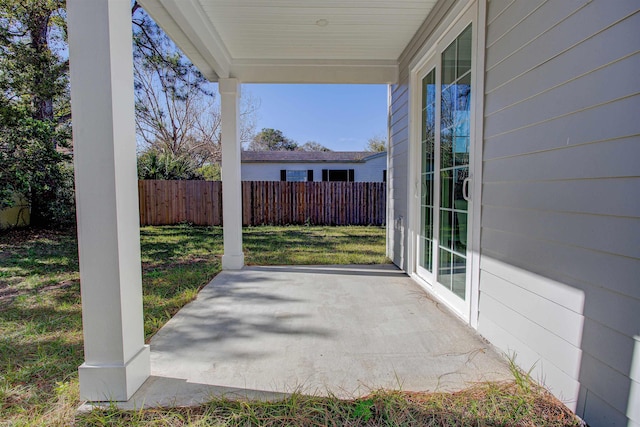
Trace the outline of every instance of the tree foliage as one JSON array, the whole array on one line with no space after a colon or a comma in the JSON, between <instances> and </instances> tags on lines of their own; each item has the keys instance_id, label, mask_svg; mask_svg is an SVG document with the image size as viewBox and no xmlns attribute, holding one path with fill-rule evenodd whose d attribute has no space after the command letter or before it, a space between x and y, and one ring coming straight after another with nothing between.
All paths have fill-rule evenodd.
<instances>
[{"instance_id":1,"label":"tree foliage","mask_svg":"<svg viewBox=\"0 0 640 427\"><path fill-rule=\"evenodd\" d=\"M301 151L314 152L328 152L333 151L321 144L314 141L308 141L297 148Z\"/></svg>"},{"instance_id":2,"label":"tree foliage","mask_svg":"<svg viewBox=\"0 0 640 427\"><path fill-rule=\"evenodd\" d=\"M201 174L201 179L209 181L221 181L221 165L216 163L215 165L210 163L200 167L196 171L200 176Z\"/></svg>"},{"instance_id":3,"label":"tree foliage","mask_svg":"<svg viewBox=\"0 0 640 427\"><path fill-rule=\"evenodd\" d=\"M202 74L189 62L168 37L136 3L133 7L135 91L136 95L136 125L138 137L144 150L154 150L165 153L170 153L177 158L188 156L194 164L199 167L209 164L219 164L221 160L221 115L214 85L206 80ZM250 96L244 96L241 100L240 125L240 140L247 144L255 132L256 115L259 103Z\"/></svg>"},{"instance_id":4,"label":"tree foliage","mask_svg":"<svg viewBox=\"0 0 640 427\"><path fill-rule=\"evenodd\" d=\"M71 162L71 111L70 107L65 0L0 0L0 209L14 204L16 194L22 194L30 205L32 225L58 225L73 221L73 176ZM219 113L211 85L179 51L135 1L132 6L134 34L134 54L137 67L136 92L139 96L137 106L139 134L147 147L157 150L156 166L164 165L165 176L198 174L187 170L219 161L220 145ZM257 102L245 99L243 110L245 121L243 136L247 144L254 131ZM190 160L182 165L186 155ZM150 165L154 162L145 157Z\"/></svg>"},{"instance_id":5,"label":"tree foliage","mask_svg":"<svg viewBox=\"0 0 640 427\"><path fill-rule=\"evenodd\" d=\"M374 136L369 139L367 144L364 150L371 152L383 152L387 150L387 139L381 136Z\"/></svg>"},{"instance_id":6,"label":"tree foliage","mask_svg":"<svg viewBox=\"0 0 640 427\"><path fill-rule=\"evenodd\" d=\"M66 45L65 2L61 0L0 0L0 207L11 206L16 193L22 194L27 200L31 208L31 219L33 225L53 225L73 220L73 183L69 156L65 152L70 142L70 112L68 70L68 60L61 54Z\"/></svg>"},{"instance_id":7,"label":"tree foliage","mask_svg":"<svg viewBox=\"0 0 640 427\"><path fill-rule=\"evenodd\" d=\"M297 143L284 135L282 131L270 128L263 128L259 133L254 136L248 147L248 151L296 151L299 147Z\"/></svg>"}]
</instances>

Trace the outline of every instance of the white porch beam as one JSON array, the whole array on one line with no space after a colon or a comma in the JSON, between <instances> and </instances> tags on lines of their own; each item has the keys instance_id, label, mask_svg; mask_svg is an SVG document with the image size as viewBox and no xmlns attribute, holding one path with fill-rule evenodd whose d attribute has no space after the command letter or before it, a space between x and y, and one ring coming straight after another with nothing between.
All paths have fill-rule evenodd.
<instances>
[{"instance_id":1,"label":"white porch beam","mask_svg":"<svg viewBox=\"0 0 640 427\"><path fill-rule=\"evenodd\" d=\"M398 82L399 66L397 61L383 60L276 60L262 60L256 59L246 60L236 59L231 62L231 73L243 82L248 83L321 83L334 84L338 83L355 84L394 84Z\"/></svg>"},{"instance_id":2,"label":"white porch beam","mask_svg":"<svg viewBox=\"0 0 640 427\"><path fill-rule=\"evenodd\" d=\"M222 149L222 175L223 197L223 233L224 253L222 259L222 269L233 270L241 269L244 265L244 255L242 251L242 202L241 179L241 147L239 125L239 109L240 87L239 81L235 78L219 79L218 85L221 98L221 127Z\"/></svg>"},{"instance_id":3,"label":"white porch beam","mask_svg":"<svg viewBox=\"0 0 640 427\"><path fill-rule=\"evenodd\" d=\"M141 276L134 109L131 16L131 0L67 0L71 87L78 238L83 319L85 361L79 368L81 398L94 401L114 400L127 401L150 375L150 351L144 343Z\"/></svg>"}]
</instances>

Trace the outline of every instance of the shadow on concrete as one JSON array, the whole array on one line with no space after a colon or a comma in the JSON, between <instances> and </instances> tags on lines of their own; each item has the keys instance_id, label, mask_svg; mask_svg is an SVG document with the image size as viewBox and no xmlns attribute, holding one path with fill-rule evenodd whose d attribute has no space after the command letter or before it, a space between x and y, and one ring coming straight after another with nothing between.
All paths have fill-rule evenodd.
<instances>
[{"instance_id":1,"label":"shadow on concrete","mask_svg":"<svg viewBox=\"0 0 640 427\"><path fill-rule=\"evenodd\" d=\"M123 410L135 410L146 408L192 406L203 404L216 398L222 398L234 400L273 401L288 398L292 393L282 393L260 390L256 390L195 383L179 378L150 376L128 402L87 402L80 407L79 411L89 411L95 408L108 408L114 405Z\"/></svg>"},{"instance_id":2,"label":"shadow on concrete","mask_svg":"<svg viewBox=\"0 0 640 427\"><path fill-rule=\"evenodd\" d=\"M362 396L380 388L416 391L456 391L482 381L506 380L512 378L506 360L459 319L427 297L424 291L408 277L392 265L356 266L247 267L239 271L224 271L200 292L197 299L184 307L151 339L151 373L167 401L190 402L207 394L212 390L225 392L266 390L283 393L294 391L315 395L331 394L347 398ZM137 394L138 401L158 401L154 388L144 386Z\"/></svg>"}]
</instances>

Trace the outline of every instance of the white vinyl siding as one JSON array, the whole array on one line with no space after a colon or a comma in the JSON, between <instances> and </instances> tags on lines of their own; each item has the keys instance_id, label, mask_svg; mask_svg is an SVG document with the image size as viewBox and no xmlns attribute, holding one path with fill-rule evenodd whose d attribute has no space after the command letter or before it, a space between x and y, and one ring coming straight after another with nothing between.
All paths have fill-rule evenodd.
<instances>
[{"instance_id":1,"label":"white vinyl siding","mask_svg":"<svg viewBox=\"0 0 640 427\"><path fill-rule=\"evenodd\" d=\"M408 168L409 121L408 116L408 76L404 75L405 81L398 85L391 85L391 94L392 100L390 108L390 151L389 178L388 182L389 188L389 216L387 221L391 250L390 256L395 264L406 271L408 270L407 259L407 228L408 178L407 174Z\"/></svg>"},{"instance_id":2,"label":"white vinyl siding","mask_svg":"<svg viewBox=\"0 0 640 427\"><path fill-rule=\"evenodd\" d=\"M502 350L517 355L517 362L526 370L535 365L534 376L539 378L592 426L640 424L633 412L633 390L640 390L631 375L635 338L640 332L640 147L640 4L637 0L521 1L489 1L487 18L482 218L479 331Z\"/></svg>"},{"instance_id":3,"label":"white vinyl siding","mask_svg":"<svg viewBox=\"0 0 640 427\"><path fill-rule=\"evenodd\" d=\"M281 170L294 171L305 170L303 171L313 170L313 180L317 182L322 180L322 169L341 170L345 170L354 169L355 182L383 182L383 171L387 169L387 159L386 155L382 155L362 163L341 163L337 162L315 163L271 163L243 162L241 168L241 179L244 181L281 181Z\"/></svg>"}]
</instances>

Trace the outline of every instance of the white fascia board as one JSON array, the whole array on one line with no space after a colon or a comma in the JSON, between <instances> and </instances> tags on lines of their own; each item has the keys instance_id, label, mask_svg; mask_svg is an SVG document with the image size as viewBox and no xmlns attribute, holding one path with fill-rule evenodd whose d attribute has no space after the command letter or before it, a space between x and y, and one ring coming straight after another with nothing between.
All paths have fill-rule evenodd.
<instances>
[{"instance_id":1,"label":"white fascia board","mask_svg":"<svg viewBox=\"0 0 640 427\"><path fill-rule=\"evenodd\" d=\"M373 153L372 154L364 158L363 161L367 162L374 159L384 156L386 157L387 155L387 151L385 150L386 151Z\"/></svg>"},{"instance_id":2,"label":"white fascia board","mask_svg":"<svg viewBox=\"0 0 640 427\"><path fill-rule=\"evenodd\" d=\"M326 83L363 84L395 84L398 80L399 68L397 60L359 60L355 61L335 60L302 60L238 59L232 61L231 74L244 83Z\"/></svg>"},{"instance_id":3,"label":"white fascia board","mask_svg":"<svg viewBox=\"0 0 640 427\"><path fill-rule=\"evenodd\" d=\"M225 78L229 77L231 57L224 43L212 24L208 20L199 3L195 0L139 0L139 2L147 12L203 74L209 80L216 81L220 78Z\"/></svg>"}]
</instances>

